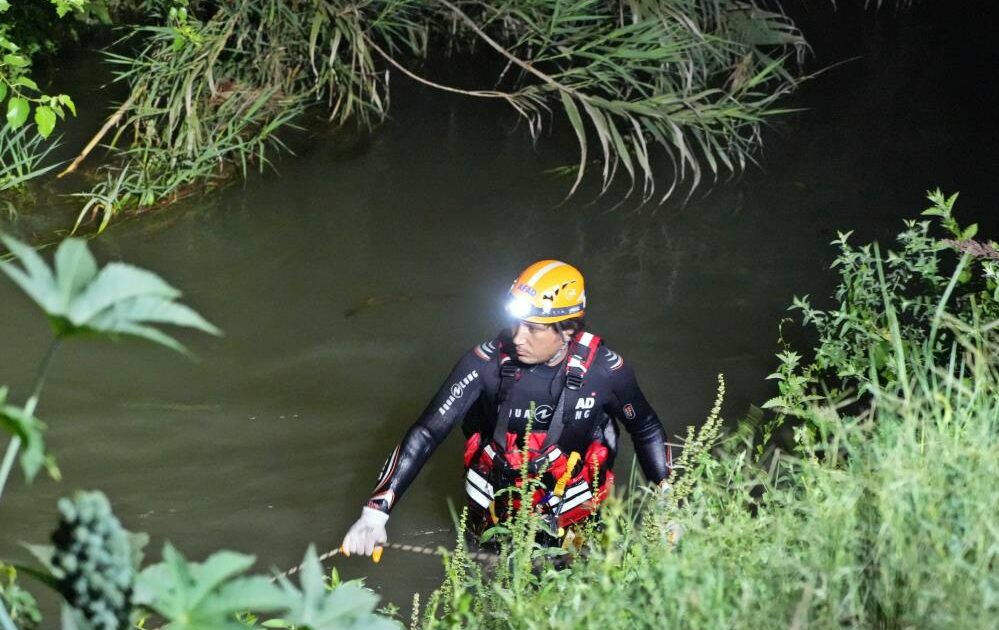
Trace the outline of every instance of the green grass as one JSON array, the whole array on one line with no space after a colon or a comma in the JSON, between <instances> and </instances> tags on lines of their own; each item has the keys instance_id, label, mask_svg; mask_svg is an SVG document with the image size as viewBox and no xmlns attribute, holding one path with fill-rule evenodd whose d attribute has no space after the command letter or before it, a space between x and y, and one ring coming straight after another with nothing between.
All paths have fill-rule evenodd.
<instances>
[{"instance_id":1,"label":"green grass","mask_svg":"<svg viewBox=\"0 0 999 630\"><path fill-rule=\"evenodd\" d=\"M832 404L808 411L817 432L800 431L798 452L757 460L755 445L748 439L730 435L712 455L702 450L679 475L692 485L679 505L640 490L604 509L605 532L592 536L584 554L564 570L533 570L518 559L532 538L525 536L505 547L499 571L485 575L458 554L449 563L449 579L423 621L427 628L593 628L742 627L841 628L994 628L999 610L999 540L996 515L999 498L999 391L995 332L999 324L993 321L991 332L976 338L967 330L956 355L967 357L944 371L931 365L915 376L912 397L900 398L897 391L875 391L864 413L842 416ZM664 534L667 523L680 523L686 533L675 546Z\"/></svg>"},{"instance_id":2,"label":"green grass","mask_svg":"<svg viewBox=\"0 0 999 630\"><path fill-rule=\"evenodd\" d=\"M29 181L54 169L59 164L47 160L51 151L58 146L58 141L46 142L44 138L35 133L33 125L24 126L17 130L12 129L9 125L3 125L0 129L0 193L20 189Z\"/></svg>"}]
</instances>

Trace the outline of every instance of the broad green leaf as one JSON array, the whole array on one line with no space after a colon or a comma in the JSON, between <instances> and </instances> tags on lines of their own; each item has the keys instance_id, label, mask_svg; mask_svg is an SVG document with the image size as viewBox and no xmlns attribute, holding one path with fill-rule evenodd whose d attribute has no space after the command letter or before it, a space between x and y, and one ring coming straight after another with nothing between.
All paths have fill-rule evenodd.
<instances>
[{"instance_id":1,"label":"broad green leaf","mask_svg":"<svg viewBox=\"0 0 999 630\"><path fill-rule=\"evenodd\" d=\"M172 630L214 630L245 627L232 621L234 613L247 610L274 612L286 609L287 595L265 577L236 577L253 565L254 557L229 551L216 552L203 563L190 563L168 543L163 550L163 562L149 567L140 573L135 583L134 598L136 602L149 608L164 616Z\"/></svg>"},{"instance_id":2,"label":"broad green leaf","mask_svg":"<svg viewBox=\"0 0 999 630\"><path fill-rule=\"evenodd\" d=\"M48 138L55 126L56 122L56 115L52 108L47 106L38 106L35 111L35 122L37 126L38 132L43 138Z\"/></svg>"},{"instance_id":3,"label":"broad green leaf","mask_svg":"<svg viewBox=\"0 0 999 630\"><path fill-rule=\"evenodd\" d=\"M769 409L783 407L787 407L787 402L784 398L780 397L774 397L769 399L760 406L760 408L765 409Z\"/></svg>"},{"instance_id":4,"label":"broad green leaf","mask_svg":"<svg viewBox=\"0 0 999 630\"><path fill-rule=\"evenodd\" d=\"M224 585L214 594L210 598L206 598L200 608L207 616L228 616L241 611L251 610L259 612L269 612L276 611L286 608L288 601L287 595L269 578L259 576L236 579Z\"/></svg>"},{"instance_id":5,"label":"broad green leaf","mask_svg":"<svg viewBox=\"0 0 999 630\"><path fill-rule=\"evenodd\" d=\"M13 85L18 86L22 86L27 87L33 90L37 91L39 90L38 86L34 80L29 77L25 76L18 76L12 83Z\"/></svg>"},{"instance_id":6,"label":"broad green leaf","mask_svg":"<svg viewBox=\"0 0 999 630\"><path fill-rule=\"evenodd\" d=\"M13 97L8 102L6 119L12 130L19 128L26 122L30 110L30 106L27 100L19 97Z\"/></svg>"},{"instance_id":7,"label":"broad green leaf","mask_svg":"<svg viewBox=\"0 0 999 630\"><path fill-rule=\"evenodd\" d=\"M48 266L33 248L11 237L0 234L0 240L17 259L23 265L23 269L7 261L0 261L0 269L17 284L47 313L59 312L60 303L55 280Z\"/></svg>"},{"instance_id":8,"label":"broad green leaf","mask_svg":"<svg viewBox=\"0 0 999 630\"><path fill-rule=\"evenodd\" d=\"M71 301L97 276L97 264L83 239L68 238L59 245L55 255L55 261L56 283L63 301L63 313L67 310Z\"/></svg>"},{"instance_id":9,"label":"broad green leaf","mask_svg":"<svg viewBox=\"0 0 999 630\"><path fill-rule=\"evenodd\" d=\"M111 263L102 268L98 275L75 300L66 314L73 325L85 326L89 319L119 301L142 295L155 295L172 299L180 296L180 292L165 282L157 274L123 263Z\"/></svg>"},{"instance_id":10,"label":"broad green leaf","mask_svg":"<svg viewBox=\"0 0 999 630\"><path fill-rule=\"evenodd\" d=\"M136 601L150 606L165 615L178 615L194 609L205 596L222 585L228 579L248 569L255 562L255 557L228 551L216 552L203 563L190 563L168 542L163 548L163 562L147 567L138 575L135 586Z\"/></svg>"},{"instance_id":11,"label":"broad green leaf","mask_svg":"<svg viewBox=\"0 0 999 630\"><path fill-rule=\"evenodd\" d=\"M229 551L220 551L211 555L202 563L193 566L191 572L195 582L187 594L190 602L196 605L201 603L212 591L219 588L228 580L250 568L255 561L255 556Z\"/></svg>"},{"instance_id":12,"label":"broad green leaf","mask_svg":"<svg viewBox=\"0 0 999 630\"><path fill-rule=\"evenodd\" d=\"M12 67L21 68L25 67L29 65L29 60L23 56L18 54L6 54L3 58L3 63Z\"/></svg>"},{"instance_id":13,"label":"broad green leaf","mask_svg":"<svg viewBox=\"0 0 999 630\"><path fill-rule=\"evenodd\" d=\"M188 349L182 344L169 335L151 326L135 324L118 323L113 330L96 330L83 327L73 329L68 335L72 336L83 335L95 332L112 336L121 335L138 337L168 348L185 355L192 356Z\"/></svg>"},{"instance_id":14,"label":"broad green leaf","mask_svg":"<svg viewBox=\"0 0 999 630\"><path fill-rule=\"evenodd\" d=\"M38 419L33 416L26 414L22 408L10 405L0 404L0 427L10 434L19 437L23 444L20 456L20 463L25 476L28 481L32 481L44 464L45 460L44 445L42 437L44 426ZM2 392L2 398L7 397L5 388Z\"/></svg>"},{"instance_id":15,"label":"broad green leaf","mask_svg":"<svg viewBox=\"0 0 999 630\"><path fill-rule=\"evenodd\" d=\"M53 564L53 559L55 551L55 547L51 545L42 545L23 543L20 545L27 550L46 570L58 577L63 577L62 570L57 567Z\"/></svg>"},{"instance_id":16,"label":"broad green leaf","mask_svg":"<svg viewBox=\"0 0 999 630\"><path fill-rule=\"evenodd\" d=\"M58 578L48 571L25 565L18 563L5 562L0 559L0 564L7 564L14 567L19 574L23 574L33 578L43 584L58 592L59 584Z\"/></svg>"},{"instance_id":17,"label":"broad green leaf","mask_svg":"<svg viewBox=\"0 0 999 630\"><path fill-rule=\"evenodd\" d=\"M379 598L371 591L355 583L340 584L331 590L327 589L322 570L314 546L309 546L299 574L301 590L296 589L286 578L281 578L280 583L288 598L289 613L283 616L284 620L297 627L307 627L311 630L341 630L354 629L397 630L402 627L395 622L374 612Z\"/></svg>"},{"instance_id":18,"label":"broad green leaf","mask_svg":"<svg viewBox=\"0 0 999 630\"><path fill-rule=\"evenodd\" d=\"M191 308L174 301L181 293L154 273L123 263L112 263L99 270L84 240L68 239L60 245L55 256L55 276L38 253L27 245L10 237L0 235L2 241L23 266L0 260L0 269L26 292L48 315L52 329L59 338L96 334L109 336L126 335L143 338L185 354L190 354L179 342L151 324L164 324L192 328L217 335L222 333Z\"/></svg>"},{"instance_id":19,"label":"broad green leaf","mask_svg":"<svg viewBox=\"0 0 999 630\"><path fill-rule=\"evenodd\" d=\"M8 89L6 83L0 81L0 104L6 97Z\"/></svg>"},{"instance_id":20,"label":"broad green leaf","mask_svg":"<svg viewBox=\"0 0 999 630\"><path fill-rule=\"evenodd\" d=\"M71 111L74 116L76 116L76 110L74 102L69 95L64 94L60 94L57 98L60 104L64 105Z\"/></svg>"},{"instance_id":21,"label":"broad green leaf","mask_svg":"<svg viewBox=\"0 0 999 630\"><path fill-rule=\"evenodd\" d=\"M115 331L121 324L160 323L199 329L210 334L219 335L220 331L191 308L158 296L139 296L118 302L91 319L87 324L88 328L104 331Z\"/></svg>"}]
</instances>

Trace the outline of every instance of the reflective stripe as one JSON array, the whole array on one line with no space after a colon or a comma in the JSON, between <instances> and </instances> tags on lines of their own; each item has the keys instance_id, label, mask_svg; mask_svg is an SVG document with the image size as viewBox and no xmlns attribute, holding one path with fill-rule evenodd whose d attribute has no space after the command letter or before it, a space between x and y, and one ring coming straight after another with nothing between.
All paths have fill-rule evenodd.
<instances>
[{"instance_id":1,"label":"reflective stripe","mask_svg":"<svg viewBox=\"0 0 999 630\"><path fill-rule=\"evenodd\" d=\"M494 449L493 449L491 445L487 445L484 449L484 453L489 457L494 458L496 454Z\"/></svg>"},{"instance_id":2,"label":"reflective stripe","mask_svg":"<svg viewBox=\"0 0 999 630\"><path fill-rule=\"evenodd\" d=\"M465 479L490 499L494 496L494 488L488 481L475 471L469 468Z\"/></svg>"},{"instance_id":3,"label":"reflective stripe","mask_svg":"<svg viewBox=\"0 0 999 630\"><path fill-rule=\"evenodd\" d=\"M550 462L554 462L558 457L562 455L562 453L559 448L555 447L548 455L547 458Z\"/></svg>"},{"instance_id":4,"label":"reflective stripe","mask_svg":"<svg viewBox=\"0 0 999 630\"><path fill-rule=\"evenodd\" d=\"M468 481L467 480L465 486L466 494L477 504L483 508L488 508L491 501Z\"/></svg>"},{"instance_id":5,"label":"reflective stripe","mask_svg":"<svg viewBox=\"0 0 999 630\"><path fill-rule=\"evenodd\" d=\"M579 339L579 343L584 346L589 347L590 343L593 338L593 333L583 332Z\"/></svg>"},{"instance_id":6,"label":"reflective stripe","mask_svg":"<svg viewBox=\"0 0 999 630\"><path fill-rule=\"evenodd\" d=\"M567 489L564 496L566 500L585 490L589 488L589 484L584 480L571 487Z\"/></svg>"},{"instance_id":7,"label":"reflective stripe","mask_svg":"<svg viewBox=\"0 0 999 630\"><path fill-rule=\"evenodd\" d=\"M567 500L563 506L561 511L563 513L593 498L593 495L589 490L569 500Z\"/></svg>"},{"instance_id":8,"label":"reflective stripe","mask_svg":"<svg viewBox=\"0 0 999 630\"><path fill-rule=\"evenodd\" d=\"M564 266L566 263L559 261L553 261L539 270L525 283L533 289L542 276L548 272L560 266Z\"/></svg>"}]
</instances>

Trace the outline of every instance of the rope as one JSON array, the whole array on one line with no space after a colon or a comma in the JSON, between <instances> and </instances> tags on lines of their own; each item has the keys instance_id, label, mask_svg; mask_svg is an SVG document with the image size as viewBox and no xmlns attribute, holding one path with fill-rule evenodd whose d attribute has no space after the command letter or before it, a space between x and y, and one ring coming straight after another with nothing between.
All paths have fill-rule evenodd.
<instances>
[{"instance_id":1,"label":"rope","mask_svg":"<svg viewBox=\"0 0 999 630\"><path fill-rule=\"evenodd\" d=\"M389 542L376 549L372 557L375 562L380 561L381 554L380 550L387 549L425 555L443 556L451 551L440 547L434 548L418 545ZM485 561L491 561L496 559L496 553L466 551L467 556L474 560ZM320 563L343 554L342 548L334 548L319 556L318 559ZM282 577L288 577L294 575L302 569L305 564L300 564L272 577L273 582Z\"/></svg>"}]
</instances>

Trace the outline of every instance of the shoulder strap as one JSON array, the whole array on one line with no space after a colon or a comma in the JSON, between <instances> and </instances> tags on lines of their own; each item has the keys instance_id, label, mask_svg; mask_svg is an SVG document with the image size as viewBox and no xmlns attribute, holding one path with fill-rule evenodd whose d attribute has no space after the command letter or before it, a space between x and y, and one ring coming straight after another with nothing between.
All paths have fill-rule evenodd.
<instances>
[{"instance_id":1,"label":"shoulder strap","mask_svg":"<svg viewBox=\"0 0 999 630\"><path fill-rule=\"evenodd\" d=\"M597 352L602 341L601 337L583 331L576 336L570 349L569 357L566 367L566 386L572 390L578 390L582 384L583 379L597 356Z\"/></svg>"},{"instance_id":2,"label":"shoulder strap","mask_svg":"<svg viewBox=\"0 0 999 630\"><path fill-rule=\"evenodd\" d=\"M496 408L497 420L494 428L493 439L501 448L506 445L506 436L509 426L509 414L502 413L504 405L513 386L521 378L521 367L507 354L502 338L499 342L499 350L498 357L500 373L500 383L496 398Z\"/></svg>"},{"instance_id":3,"label":"shoulder strap","mask_svg":"<svg viewBox=\"0 0 999 630\"><path fill-rule=\"evenodd\" d=\"M602 341L600 337L587 332L583 332L576 335L571 343L566 364L565 382L559 397L553 416L553 421L549 428L541 450L543 451L549 447L558 443L564 428L580 397L579 392L586 374L596 357L600 345Z\"/></svg>"}]
</instances>

